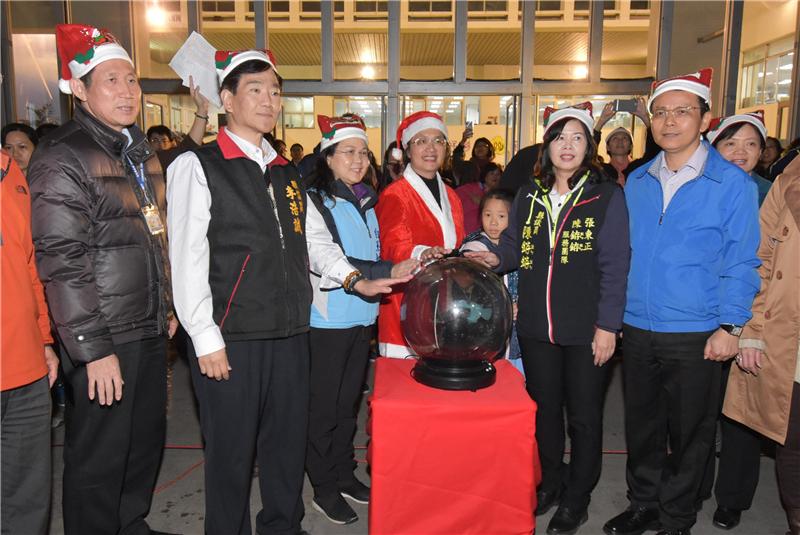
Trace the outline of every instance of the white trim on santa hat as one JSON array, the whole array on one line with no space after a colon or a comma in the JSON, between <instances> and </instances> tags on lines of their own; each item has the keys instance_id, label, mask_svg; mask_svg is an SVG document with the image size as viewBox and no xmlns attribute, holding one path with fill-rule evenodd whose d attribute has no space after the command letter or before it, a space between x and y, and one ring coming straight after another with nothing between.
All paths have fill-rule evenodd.
<instances>
[{"instance_id":1,"label":"white trim on santa hat","mask_svg":"<svg viewBox=\"0 0 800 535\"><path fill-rule=\"evenodd\" d=\"M128 62L131 66L135 65L125 49L117 43L109 42L95 47L94 55L88 64L81 63L71 60L68 64L73 79L80 79L100 64L106 61L116 59L120 59ZM72 94L69 83L69 80L59 79L58 86L61 92L67 94Z\"/></svg>"},{"instance_id":2,"label":"white trim on santa hat","mask_svg":"<svg viewBox=\"0 0 800 535\"><path fill-rule=\"evenodd\" d=\"M700 97L711 107L710 86L713 71L709 68L705 68L693 73L661 81L655 83L652 94L649 99L647 105L648 111L652 111L652 104L657 97L666 92L675 90L688 92L696 95ZM706 84L702 79L705 75L708 79Z\"/></svg>"},{"instance_id":3,"label":"white trim on santa hat","mask_svg":"<svg viewBox=\"0 0 800 535\"><path fill-rule=\"evenodd\" d=\"M267 53L261 50L252 49L238 52L232 51L235 54L228 65L223 69L216 68L220 86L221 86L226 77L237 67L243 63L252 60L264 62L271 66L277 76L278 72L275 64L270 58Z\"/></svg>"},{"instance_id":4,"label":"white trim on santa hat","mask_svg":"<svg viewBox=\"0 0 800 535\"><path fill-rule=\"evenodd\" d=\"M709 143L713 144L717 137L730 127L736 124L743 123L748 123L755 127L757 131L765 142L767 137L767 130L764 122L757 117L751 114L739 114L727 117L721 121L717 127L707 133L706 137Z\"/></svg>"},{"instance_id":5,"label":"white trim on santa hat","mask_svg":"<svg viewBox=\"0 0 800 535\"><path fill-rule=\"evenodd\" d=\"M632 136L628 130L626 128L622 127L618 127L612 131L607 135L605 139L605 143L608 144L609 140L614 136L617 134L619 134L623 133L628 136L628 137L632 142Z\"/></svg>"},{"instance_id":6,"label":"white trim on santa hat","mask_svg":"<svg viewBox=\"0 0 800 535\"><path fill-rule=\"evenodd\" d=\"M427 116L415 121L407 126L403 131L401 137L402 143L404 147L408 145L408 143L415 135L424 130L431 129L435 129L441 131L447 139L447 131L443 121L434 117Z\"/></svg>"},{"instance_id":7,"label":"white trim on santa hat","mask_svg":"<svg viewBox=\"0 0 800 535\"><path fill-rule=\"evenodd\" d=\"M573 107L558 109L550 115L542 137L546 136L548 131L554 124L567 118L573 118L582 122L588 129L590 133L593 131L594 125L594 120L589 110Z\"/></svg>"},{"instance_id":8,"label":"white trim on santa hat","mask_svg":"<svg viewBox=\"0 0 800 535\"><path fill-rule=\"evenodd\" d=\"M360 138L366 143L368 143L368 138L365 130L357 127L344 127L336 130L333 137L329 139L324 137L320 140L320 151L324 150L332 145L351 138Z\"/></svg>"}]
</instances>

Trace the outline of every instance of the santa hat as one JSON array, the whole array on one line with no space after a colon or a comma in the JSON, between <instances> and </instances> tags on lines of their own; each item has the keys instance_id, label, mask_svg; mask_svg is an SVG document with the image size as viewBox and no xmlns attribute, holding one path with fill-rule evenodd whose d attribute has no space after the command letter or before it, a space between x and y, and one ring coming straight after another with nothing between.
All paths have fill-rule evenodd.
<instances>
[{"instance_id":1,"label":"santa hat","mask_svg":"<svg viewBox=\"0 0 800 535\"><path fill-rule=\"evenodd\" d=\"M632 141L632 137L630 133L626 128L622 127L618 127L612 131L605 137L605 142L607 145L611 138L618 134L624 134Z\"/></svg>"},{"instance_id":2,"label":"santa hat","mask_svg":"<svg viewBox=\"0 0 800 535\"><path fill-rule=\"evenodd\" d=\"M658 96L666 92L676 90L685 91L700 96L711 108L710 92L713 73L713 68L703 68L696 72L690 74L653 82L651 89L652 93L648 101L648 110L652 111L652 103Z\"/></svg>"},{"instance_id":3,"label":"santa hat","mask_svg":"<svg viewBox=\"0 0 800 535\"><path fill-rule=\"evenodd\" d=\"M220 50L215 53L215 65L220 85L221 85L225 79L233 70L244 62L253 60L268 63L277 75L276 61L273 53L267 49L252 49L248 50L231 51Z\"/></svg>"},{"instance_id":4,"label":"santa hat","mask_svg":"<svg viewBox=\"0 0 800 535\"><path fill-rule=\"evenodd\" d=\"M545 108L543 120L545 129L543 136L546 136L549 129L558 122L568 118L576 119L582 122L588 129L591 133L594 127L594 120L592 114L592 107L591 103L587 101L567 108L556 109L549 106Z\"/></svg>"},{"instance_id":5,"label":"santa hat","mask_svg":"<svg viewBox=\"0 0 800 535\"><path fill-rule=\"evenodd\" d=\"M766 142L767 132L764 120L764 114L763 109L748 113L734 115L724 118L716 118L712 120L706 136L709 142L713 144L717 137L730 127L737 124L748 123L755 127L755 128L761 136L762 141Z\"/></svg>"},{"instance_id":6,"label":"santa hat","mask_svg":"<svg viewBox=\"0 0 800 535\"><path fill-rule=\"evenodd\" d=\"M415 135L424 130L431 129L438 129L447 139L447 130L441 116L435 113L427 111L420 111L406 117L400 124L397 129L396 137L397 143L397 148L393 149L392 155L394 158L402 161L402 147L406 147L408 143Z\"/></svg>"},{"instance_id":7,"label":"santa hat","mask_svg":"<svg viewBox=\"0 0 800 535\"><path fill-rule=\"evenodd\" d=\"M108 30L80 24L57 24L56 29L56 44L61 66L61 76L58 84L61 91L66 94L71 94L69 80L73 78L81 78L102 62L114 59L122 59L134 65L129 55Z\"/></svg>"},{"instance_id":8,"label":"santa hat","mask_svg":"<svg viewBox=\"0 0 800 535\"><path fill-rule=\"evenodd\" d=\"M354 114L343 117L330 117L323 115L317 115L318 124L323 137L320 143L320 152L329 147L346 139L353 138L358 138L368 143L366 128L362 118Z\"/></svg>"}]
</instances>

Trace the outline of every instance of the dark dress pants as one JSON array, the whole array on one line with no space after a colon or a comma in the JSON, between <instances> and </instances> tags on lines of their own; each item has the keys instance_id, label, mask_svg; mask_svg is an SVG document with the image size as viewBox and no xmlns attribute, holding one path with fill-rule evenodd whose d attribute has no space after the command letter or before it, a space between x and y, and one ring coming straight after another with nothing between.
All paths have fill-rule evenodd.
<instances>
[{"instance_id":1,"label":"dark dress pants","mask_svg":"<svg viewBox=\"0 0 800 535\"><path fill-rule=\"evenodd\" d=\"M703 358L705 343L712 332L682 333L658 333L625 325L623 329L623 370L625 393L626 441L628 446L627 479L632 505L636 507L659 508L661 525L666 529L688 528L696 522L696 504L705 471L714 443L720 385L721 364ZM667 442L671 452L667 456Z\"/></svg>"},{"instance_id":2,"label":"dark dress pants","mask_svg":"<svg viewBox=\"0 0 800 535\"><path fill-rule=\"evenodd\" d=\"M710 496L713 487L718 506L735 510L748 510L751 506L759 478L762 438L760 434L745 426L721 414L721 409L725 394L729 373L734 359L732 359L722 364L721 390L719 400L719 420L721 440L721 447L716 474L716 485L714 483L716 456L712 447L699 496L702 501Z\"/></svg>"},{"instance_id":3,"label":"dark dress pants","mask_svg":"<svg viewBox=\"0 0 800 535\"><path fill-rule=\"evenodd\" d=\"M149 511L164 446L166 422L166 337L154 337L115 346L124 382L122 399L109 406L100 406L98 402L89 400L86 367L73 365L63 347L61 363L65 374L67 390L65 430L63 493L64 530L66 535L105 535L118 533L122 535L146 535L151 532L144 520Z\"/></svg>"},{"instance_id":4,"label":"dark dress pants","mask_svg":"<svg viewBox=\"0 0 800 535\"><path fill-rule=\"evenodd\" d=\"M783 445L778 445L776 452L776 468L780 495L784 508L789 511L794 511L795 519L800 511L800 383L794 381L786 439Z\"/></svg>"},{"instance_id":5,"label":"dark dress pants","mask_svg":"<svg viewBox=\"0 0 800 535\"><path fill-rule=\"evenodd\" d=\"M258 474L262 508L256 519L256 529L259 534L294 534L299 532L303 511L302 494L308 413L309 372L308 335L304 333L289 338L225 342L230 369L230 379L217 381L201 374L193 345L189 344L189 360L195 394L198 401L201 426L204 441L206 509L205 530L208 535L249 535L251 531L250 510L250 491L255 459L258 463Z\"/></svg>"},{"instance_id":6,"label":"dark dress pants","mask_svg":"<svg viewBox=\"0 0 800 535\"><path fill-rule=\"evenodd\" d=\"M602 437L603 395L607 377L608 365L598 367L594 365L591 345L562 346L519 336L528 393L537 404L536 431L542 474L541 491L556 491L563 485L561 504L577 510L587 508L591 493L599 478L602 465ZM569 468L564 467L565 433L563 409L566 404L567 428L570 439L571 450Z\"/></svg>"},{"instance_id":7,"label":"dark dress pants","mask_svg":"<svg viewBox=\"0 0 800 535\"><path fill-rule=\"evenodd\" d=\"M338 492L338 484L351 481L355 467L353 439L355 434L358 409L368 363L372 326L359 326L345 329L332 329L310 328L310 352L311 356L309 424L306 469L317 496L326 496Z\"/></svg>"}]
</instances>

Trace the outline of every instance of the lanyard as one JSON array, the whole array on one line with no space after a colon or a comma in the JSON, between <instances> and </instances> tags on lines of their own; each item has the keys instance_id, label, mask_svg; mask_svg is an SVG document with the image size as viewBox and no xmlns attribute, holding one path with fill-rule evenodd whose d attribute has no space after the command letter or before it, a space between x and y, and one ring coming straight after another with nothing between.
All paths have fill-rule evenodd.
<instances>
[{"instance_id":1,"label":"lanyard","mask_svg":"<svg viewBox=\"0 0 800 535\"><path fill-rule=\"evenodd\" d=\"M137 182L142 190L145 200L145 204L151 205L152 203L149 198L148 190L147 190L143 163L140 163L138 170L131 160L127 155L126 158L136 178Z\"/></svg>"}]
</instances>

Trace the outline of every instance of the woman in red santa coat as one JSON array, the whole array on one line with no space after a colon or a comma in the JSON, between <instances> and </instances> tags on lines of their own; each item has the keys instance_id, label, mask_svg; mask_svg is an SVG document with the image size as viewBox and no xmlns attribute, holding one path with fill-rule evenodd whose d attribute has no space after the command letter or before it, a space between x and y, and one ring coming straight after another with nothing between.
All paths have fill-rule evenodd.
<instances>
[{"instance_id":1,"label":"woman in red santa coat","mask_svg":"<svg viewBox=\"0 0 800 535\"><path fill-rule=\"evenodd\" d=\"M438 172L444 161L448 140L444 122L438 114L422 111L406 117L399 126L397 132L397 144L405 151L408 164L404 170L402 178L392 183L384 190L376 207L380 230L381 257L394 263L411 257L424 261L440 257L445 253L459 246L464 237L464 226L462 205L454 190L444 184ZM379 348L381 356L403 358L415 354L407 345L401 329L400 311L403 295L401 285L381 303L379 315Z\"/></svg>"}]
</instances>

